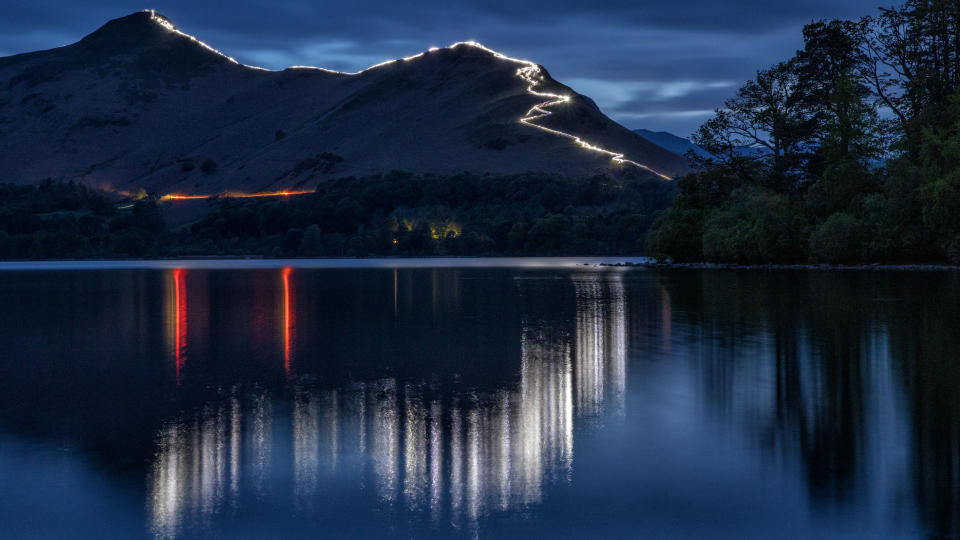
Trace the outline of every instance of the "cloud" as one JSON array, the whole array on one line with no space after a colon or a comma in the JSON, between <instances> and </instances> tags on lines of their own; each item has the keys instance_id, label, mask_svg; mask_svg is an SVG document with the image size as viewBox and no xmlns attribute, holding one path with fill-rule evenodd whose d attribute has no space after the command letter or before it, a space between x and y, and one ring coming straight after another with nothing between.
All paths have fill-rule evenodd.
<instances>
[{"instance_id":1,"label":"cloud","mask_svg":"<svg viewBox=\"0 0 960 540\"><path fill-rule=\"evenodd\" d=\"M728 98L734 95L739 83L732 81L611 81L588 79L575 79L571 86L579 91L594 98L606 114L628 127L666 130L684 136L688 135L705 120Z\"/></svg>"}]
</instances>

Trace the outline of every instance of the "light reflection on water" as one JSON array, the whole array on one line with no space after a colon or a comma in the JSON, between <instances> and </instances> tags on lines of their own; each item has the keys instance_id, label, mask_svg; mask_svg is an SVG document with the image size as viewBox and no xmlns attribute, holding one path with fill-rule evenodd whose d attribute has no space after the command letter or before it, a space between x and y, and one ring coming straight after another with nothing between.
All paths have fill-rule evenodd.
<instances>
[{"instance_id":1,"label":"light reflection on water","mask_svg":"<svg viewBox=\"0 0 960 540\"><path fill-rule=\"evenodd\" d=\"M471 394L448 400L426 397L424 385L399 384L395 377L353 384L346 388L323 389L295 386L290 418L270 416L272 394L263 388L239 396L237 391L217 403L206 404L195 418L179 418L166 424L157 435L158 451L153 464L149 495L152 530L157 537L175 537L187 518L203 524L225 507L237 507L240 487L249 485L260 497L268 496L273 459L293 463L292 497L297 508L308 510L324 475L343 473L342 467L354 467L348 473L360 479L371 474L378 499L390 503L397 501L411 511L428 510L433 520L447 519L456 526L475 526L478 518L492 512L507 512L542 502L545 482L569 482L574 459L574 418L596 418L606 410L623 415L626 382L625 297L621 276L601 280L599 273L575 276L576 317L573 335L547 330L535 320L522 322L519 383L486 395ZM282 270L284 302L282 310L285 371L290 369L290 269ZM291 439L284 454L270 455L269 433L286 433ZM179 334L171 336L178 373L186 323L167 325ZM177 295L167 305L167 319L183 320L184 299ZM175 269L172 279L178 284L183 272ZM278 428L273 422L290 422L289 428ZM435 299L438 279L433 275Z\"/></svg>"},{"instance_id":2,"label":"light reflection on water","mask_svg":"<svg viewBox=\"0 0 960 540\"><path fill-rule=\"evenodd\" d=\"M952 274L686 271L526 268L175 269L5 273L0 293L0 536L101 537L123 524L152 537L376 536L400 537L537 536L673 537L956 536L960 531L960 333L960 278Z\"/></svg>"}]
</instances>

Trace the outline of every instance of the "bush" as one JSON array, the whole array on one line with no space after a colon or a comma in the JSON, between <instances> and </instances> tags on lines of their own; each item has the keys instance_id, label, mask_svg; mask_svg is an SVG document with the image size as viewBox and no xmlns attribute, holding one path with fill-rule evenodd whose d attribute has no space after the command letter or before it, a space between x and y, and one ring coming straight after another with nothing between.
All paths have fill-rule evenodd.
<instances>
[{"instance_id":1,"label":"bush","mask_svg":"<svg viewBox=\"0 0 960 540\"><path fill-rule=\"evenodd\" d=\"M304 231L303 237L300 244L299 251L299 255L304 256L313 257L323 255L324 248L323 235L319 227L315 224L311 224Z\"/></svg>"},{"instance_id":2,"label":"bush","mask_svg":"<svg viewBox=\"0 0 960 540\"><path fill-rule=\"evenodd\" d=\"M951 264L960 265L960 234L959 234L952 237L946 244L946 252L948 260Z\"/></svg>"},{"instance_id":3,"label":"bush","mask_svg":"<svg viewBox=\"0 0 960 540\"><path fill-rule=\"evenodd\" d=\"M728 204L711 212L705 220L702 247L704 260L712 262L744 264L760 264L772 261L797 262L806 260L806 251L802 241L802 228L787 198L764 189L756 188L741 188L733 193Z\"/></svg>"},{"instance_id":4,"label":"bush","mask_svg":"<svg viewBox=\"0 0 960 540\"><path fill-rule=\"evenodd\" d=\"M703 260L703 213L698 210L692 210L675 207L670 207L656 223L648 237L647 247L649 252L660 261L669 259L675 262L694 262Z\"/></svg>"},{"instance_id":5,"label":"bush","mask_svg":"<svg viewBox=\"0 0 960 540\"><path fill-rule=\"evenodd\" d=\"M527 232L524 252L529 254L548 255L557 254L562 252L567 240L565 232L565 220L560 216L553 215L536 220Z\"/></svg>"},{"instance_id":6,"label":"bush","mask_svg":"<svg viewBox=\"0 0 960 540\"><path fill-rule=\"evenodd\" d=\"M857 219L848 214L839 212L832 215L813 232L810 239L810 248L812 259L817 262L836 264L855 263L860 261L862 256L865 237L863 225Z\"/></svg>"}]
</instances>

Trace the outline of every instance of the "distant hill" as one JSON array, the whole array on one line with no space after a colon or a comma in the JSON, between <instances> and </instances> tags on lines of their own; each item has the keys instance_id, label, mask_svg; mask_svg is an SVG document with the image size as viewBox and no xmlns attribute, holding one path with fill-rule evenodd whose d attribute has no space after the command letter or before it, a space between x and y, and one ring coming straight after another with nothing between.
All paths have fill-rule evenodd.
<instances>
[{"instance_id":1,"label":"distant hill","mask_svg":"<svg viewBox=\"0 0 960 540\"><path fill-rule=\"evenodd\" d=\"M505 174L532 172L577 176L597 174L622 175L629 170L671 177L688 171L685 160L610 120L588 99L556 81L539 65L508 58L476 44L461 44L378 65L352 75L313 67L270 71L242 65L174 27L168 20L147 10L114 20L70 46L0 58L0 181L35 183L49 178L123 190L142 188L155 193L213 194L231 190L251 192L284 189L311 189L326 178L378 174L395 170L439 174L462 172ZM585 148L570 136L577 136L608 153ZM611 159L621 152L626 162Z\"/></svg>"},{"instance_id":2,"label":"distant hill","mask_svg":"<svg viewBox=\"0 0 960 540\"><path fill-rule=\"evenodd\" d=\"M632 131L653 143L679 156L685 156L688 151L692 150L696 155L704 158L709 157L711 154L701 147L696 145L688 139L677 136L668 132L656 132L644 129L637 129ZM740 156L760 157L769 154L768 150L764 148L750 147L739 147L735 153Z\"/></svg>"},{"instance_id":3,"label":"distant hill","mask_svg":"<svg viewBox=\"0 0 960 540\"><path fill-rule=\"evenodd\" d=\"M709 152L694 144L688 139L677 136L668 132L656 132L645 129L637 129L632 131L643 137L649 141L676 154L681 156L685 155L688 151L693 150L695 154L704 157L710 157Z\"/></svg>"}]
</instances>

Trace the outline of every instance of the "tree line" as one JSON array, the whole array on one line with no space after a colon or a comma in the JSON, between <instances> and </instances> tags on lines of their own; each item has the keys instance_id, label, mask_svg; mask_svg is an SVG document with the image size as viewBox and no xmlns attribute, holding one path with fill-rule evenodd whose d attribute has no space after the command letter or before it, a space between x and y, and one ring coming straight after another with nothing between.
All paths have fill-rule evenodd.
<instances>
[{"instance_id":1,"label":"tree line","mask_svg":"<svg viewBox=\"0 0 960 540\"><path fill-rule=\"evenodd\" d=\"M692 156L697 170L679 180L679 194L649 234L648 246L653 255L678 262L771 263L960 262L960 3L953 0L910 0L906 3L857 20L828 20L811 23L803 28L803 47L792 58L759 71L696 132L692 140L711 154L707 157Z\"/></svg>"},{"instance_id":2,"label":"tree line","mask_svg":"<svg viewBox=\"0 0 960 540\"><path fill-rule=\"evenodd\" d=\"M635 255L643 250L647 230L676 194L676 185L631 172L622 178L601 177L573 178L534 173L503 176L464 174L433 176L396 171L389 174L342 178L321 183L313 194L267 199L222 199L185 203L211 205L210 211L189 226L173 231L164 222L164 205L184 202L162 203L149 195L121 200L110 194L73 183L45 182L37 186L0 185L0 259L24 259L118 257L235 256L296 257L470 255Z\"/></svg>"}]
</instances>

